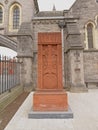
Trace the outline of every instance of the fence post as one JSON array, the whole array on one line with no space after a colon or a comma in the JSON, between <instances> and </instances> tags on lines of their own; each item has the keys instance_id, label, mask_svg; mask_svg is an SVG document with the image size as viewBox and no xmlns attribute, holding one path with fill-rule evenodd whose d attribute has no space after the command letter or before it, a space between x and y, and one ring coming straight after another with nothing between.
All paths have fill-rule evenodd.
<instances>
[{"instance_id":1,"label":"fence post","mask_svg":"<svg viewBox=\"0 0 98 130\"><path fill-rule=\"evenodd\" d=\"M2 62L1 64L1 54L0 57L0 95L2 92L1 86L2 88L1 84L2 86L1 79L1 72L2 74L1 70L2 72L1 66Z\"/></svg>"},{"instance_id":2,"label":"fence post","mask_svg":"<svg viewBox=\"0 0 98 130\"><path fill-rule=\"evenodd\" d=\"M20 84L20 64L17 60L16 58L11 59L11 58L5 56L1 56L0 54L0 94L2 94L2 93L7 91L11 92L11 88L12 88Z\"/></svg>"}]
</instances>

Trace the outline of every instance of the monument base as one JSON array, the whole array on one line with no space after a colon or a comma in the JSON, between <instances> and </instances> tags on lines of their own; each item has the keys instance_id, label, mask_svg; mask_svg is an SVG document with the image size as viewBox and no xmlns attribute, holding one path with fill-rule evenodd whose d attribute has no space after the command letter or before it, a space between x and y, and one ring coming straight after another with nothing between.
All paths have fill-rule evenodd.
<instances>
[{"instance_id":1,"label":"monument base","mask_svg":"<svg viewBox=\"0 0 98 130\"><path fill-rule=\"evenodd\" d=\"M49 112L50 111L46 112L36 112L31 110L28 115L28 118L37 119L43 119L47 118L50 119L48 118L52 119L50 118L55 119L66 119L73 118L73 113L70 108L71 107L68 107L68 111L63 112L65 111L62 112L62 111L51 112L53 111Z\"/></svg>"},{"instance_id":2,"label":"monument base","mask_svg":"<svg viewBox=\"0 0 98 130\"><path fill-rule=\"evenodd\" d=\"M45 112L46 111L68 111L68 104L67 93L64 91L55 91L51 90L53 91L41 91L43 92L39 91L35 92L33 96L33 111L41 111L39 112L43 111Z\"/></svg>"}]
</instances>

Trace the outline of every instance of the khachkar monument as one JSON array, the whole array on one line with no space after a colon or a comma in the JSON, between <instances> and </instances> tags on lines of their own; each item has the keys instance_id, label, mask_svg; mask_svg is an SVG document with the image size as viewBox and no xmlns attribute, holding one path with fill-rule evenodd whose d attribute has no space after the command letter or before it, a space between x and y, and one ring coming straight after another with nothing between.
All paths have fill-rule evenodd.
<instances>
[{"instance_id":1,"label":"khachkar monument","mask_svg":"<svg viewBox=\"0 0 98 130\"><path fill-rule=\"evenodd\" d=\"M51 33L38 33L38 84L37 89L33 96L33 110L30 114L29 112L29 117L34 118L42 118L46 117L55 118L72 118L73 116L72 112L69 109L68 102L68 98L67 94L64 89L63 91L63 86L62 81L63 83L62 76L62 42L61 33L59 32L55 32Z\"/></svg>"}]
</instances>

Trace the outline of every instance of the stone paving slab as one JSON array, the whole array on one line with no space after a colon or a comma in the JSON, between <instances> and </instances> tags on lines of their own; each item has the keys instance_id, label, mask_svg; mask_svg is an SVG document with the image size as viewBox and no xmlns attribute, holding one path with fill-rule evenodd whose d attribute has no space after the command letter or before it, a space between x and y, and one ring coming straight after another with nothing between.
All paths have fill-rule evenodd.
<instances>
[{"instance_id":1,"label":"stone paving slab","mask_svg":"<svg viewBox=\"0 0 98 130\"><path fill-rule=\"evenodd\" d=\"M4 130L98 130L98 89L90 90L88 91L90 92L84 93L69 93L68 91L68 96L69 104L73 112L74 116L74 118L72 119L30 119L28 118L28 114L32 106L32 100L33 92L31 92L25 101L16 113L15 115L9 123Z\"/></svg>"}]
</instances>

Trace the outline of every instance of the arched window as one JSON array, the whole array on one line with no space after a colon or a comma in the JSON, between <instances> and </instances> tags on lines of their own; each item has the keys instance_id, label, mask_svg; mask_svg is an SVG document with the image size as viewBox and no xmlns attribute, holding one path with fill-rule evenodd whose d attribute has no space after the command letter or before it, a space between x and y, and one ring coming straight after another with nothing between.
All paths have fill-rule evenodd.
<instances>
[{"instance_id":1,"label":"arched window","mask_svg":"<svg viewBox=\"0 0 98 130\"><path fill-rule=\"evenodd\" d=\"M14 31L13 30L17 31L18 30L21 23L21 8L20 4L16 3L15 3L10 7L10 11L9 14L10 12L9 19L9 30L12 31L10 30Z\"/></svg>"},{"instance_id":2,"label":"arched window","mask_svg":"<svg viewBox=\"0 0 98 130\"><path fill-rule=\"evenodd\" d=\"M0 24L4 23L3 22L3 8L0 4Z\"/></svg>"},{"instance_id":3,"label":"arched window","mask_svg":"<svg viewBox=\"0 0 98 130\"><path fill-rule=\"evenodd\" d=\"M20 21L20 11L18 6L14 6L13 11L13 29L19 29Z\"/></svg>"},{"instance_id":4,"label":"arched window","mask_svg":"<svg viewBox=\"0 0 98 130\"><path fill-rule=\"evenodd\" d=\"M87 26L87 32L88 44L88 48L93 48L93 24L91 23L90 22Z\"/></svg>"}]
</instances>

